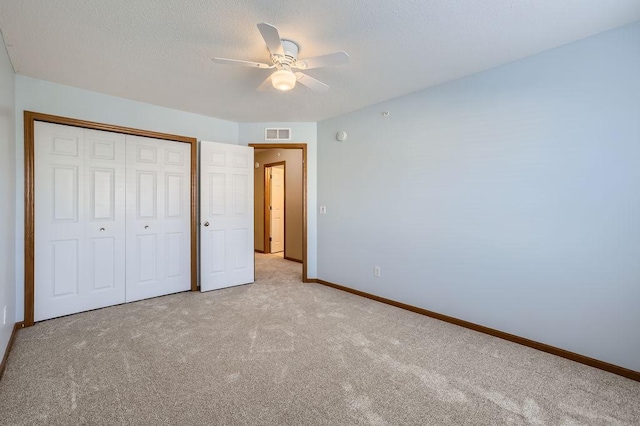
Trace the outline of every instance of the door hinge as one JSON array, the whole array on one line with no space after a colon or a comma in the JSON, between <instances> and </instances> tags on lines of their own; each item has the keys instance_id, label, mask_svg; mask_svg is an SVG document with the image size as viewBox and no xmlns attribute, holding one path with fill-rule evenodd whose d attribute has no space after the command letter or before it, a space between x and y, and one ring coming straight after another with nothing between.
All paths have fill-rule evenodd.
<instances>
[{"instance_id":1,"label":"door hinge","mask_svg":"<svg viewBox=\"0 0 640 426\"><path fill-rule=\"evenodd\" d=\"M269 206L269 209L272 210L272 206Z\"/></svg>"},{"instance_id":2,"label":"door hinge","mask_svg":"<svg viewBox=\"0 0 640 426\"><path fill-rule=\"evenodd\" d=\"M272 241L272 237L269 237L269 241Z\"/></svg>"}]
</instances>

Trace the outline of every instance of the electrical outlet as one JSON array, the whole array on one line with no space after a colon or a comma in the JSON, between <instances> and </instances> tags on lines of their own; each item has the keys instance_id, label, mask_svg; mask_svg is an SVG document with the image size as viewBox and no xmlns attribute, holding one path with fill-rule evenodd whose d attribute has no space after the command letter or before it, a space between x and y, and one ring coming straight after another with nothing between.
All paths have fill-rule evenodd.
<instances>
[{"instance_id":1,"label":"electrical outlet","mask_svg":"<svg viewBox=\"0 0 640 426\"><path fill-rule=\"evenodd\" d=\"M374 269L374 276L379 277L381 276L381 270L379 266L375 266Z\"/></svg>"},{"instance_id":2,"label":"electrical outlet","mask_svg":"<svg viewBox=\"0 0 640 426\"><path fill-rule=\"evenodd\" d=\"M320 214L325 214L327 213L327 209L326 206L320 206Z\"/></svg>"}]
</instances>

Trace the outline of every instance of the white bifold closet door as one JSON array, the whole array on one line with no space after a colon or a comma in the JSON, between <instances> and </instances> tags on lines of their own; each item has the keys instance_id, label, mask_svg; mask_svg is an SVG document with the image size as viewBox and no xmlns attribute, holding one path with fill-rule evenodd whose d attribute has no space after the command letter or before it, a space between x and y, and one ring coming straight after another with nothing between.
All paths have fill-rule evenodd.
<instances>
[{"instance_id":1,"label":"white bifold closet door","mask_svg":"<svg viewBox=\"0 0 640 426\"><path fill-rule=\"evenodd\" d=\"M35 126L35 295L34 304L36 321L125 302L125 135L38 122Z\"/></svg>"},{"instance_id":2,"label":"white bifold closet door","mask_svg":"<svg viewBox=\"0 0 640 426\"><path fill-rule=\"evenodd\" d=\"M254 282L254 173L253 165L254 153L252 147L241 146L212 142L200 141L200 243L201 247L200 264L200 276L201 292Z\"/></svg>"},{"instance_id":3,"label":"white bifold closet door","mask_svg":"<svg viewBox=\"0 0 640 426\"><path fill-rule=\"evenodd\" d=\"M188 144L45 123L35 122L35 263L34 308L36 321L190 289L190 148Z\"/></svg>"},{"instance_id":4,"label":"white bifold closet door","mask_svg":"<svg viewBox=\"0 0 640 426\"><path fill-rule=\"evenodd\" d=\"M190 148L188 144L127 135L127 165L126 169L127 189L126 207L127 225L127 285L126 298L128 302L183 291L190 290Z\"/></svg>"}]
</instances>

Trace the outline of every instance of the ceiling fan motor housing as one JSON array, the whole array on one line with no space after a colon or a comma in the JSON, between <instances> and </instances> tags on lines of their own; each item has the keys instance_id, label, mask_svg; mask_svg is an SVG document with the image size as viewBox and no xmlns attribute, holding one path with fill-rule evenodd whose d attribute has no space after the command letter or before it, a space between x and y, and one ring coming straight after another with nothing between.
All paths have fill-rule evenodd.
<instances>
[{"instance_id":1,"label":"ceiling fan motor housing","mask_svg":"<svg viewBox=\"0 0 640 426\"><path fill-rule=\"evenodd\" d=\"M284 58L280 58L280 63L283 64L290 65L296 62L299 50L299 46L294 42L286 39L282 39L281 41L284 53Z\"/></svg>"}]
</instances>

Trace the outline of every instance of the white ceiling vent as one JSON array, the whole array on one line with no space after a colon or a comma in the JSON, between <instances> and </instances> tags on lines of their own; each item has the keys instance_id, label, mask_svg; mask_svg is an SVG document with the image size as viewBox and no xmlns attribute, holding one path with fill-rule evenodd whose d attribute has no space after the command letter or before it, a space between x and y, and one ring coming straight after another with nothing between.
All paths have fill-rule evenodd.
<instances>
[{"instance_id":1,"label":"white ceiling vent","mask_svg":"<svg viewBox=\"0 0 640 426\"><path fill-rule=\"evenodd\" d=\"M291 128L265 128L265 140L291 140Z\"/></svg>"}]
</instances>

